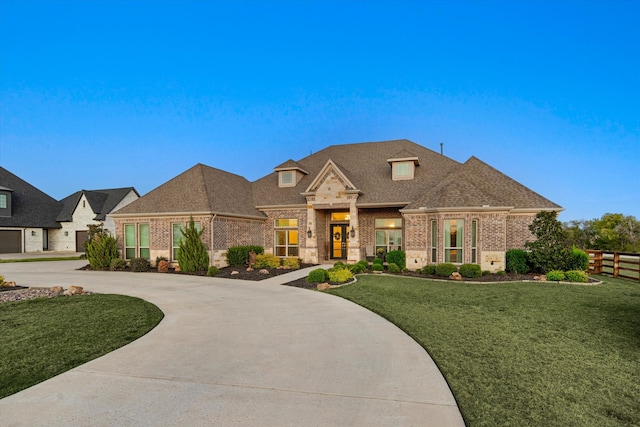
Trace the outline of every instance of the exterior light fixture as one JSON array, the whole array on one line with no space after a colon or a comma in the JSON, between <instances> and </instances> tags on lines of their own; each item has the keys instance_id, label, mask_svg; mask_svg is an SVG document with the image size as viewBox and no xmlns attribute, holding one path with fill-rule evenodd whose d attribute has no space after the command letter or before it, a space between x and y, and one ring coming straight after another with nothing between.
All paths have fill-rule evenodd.
<instances>
[{"instance_id":1,"label":"exterior light fixture","mask_svg":"<svg viewBox=\"0 0 640 427\"><path fill-rule=\"evenodd\" d=\"M307 237L310 238L311 238L313 234L311 229L310 226L307 232Z\"/></svg>"},{"instance_id":2,"label":"exterior light fixture","mask_svg":"<svg viewBox=\"0 0 640 427\"><path fill-rule=\"evenodd\" d=\"M351 226L350 233L350 237L353 238L355 237L355 230L353 226Z\"/></svg>"},{"instance_id":3,"label":"exterior light fixture","mask_svg":"<svg viewBox=\"0 0 640 427\"><path fill-rule=\"evenodd\" d=\"M36 231L31 231L31 235L34 236L36 236Z\"/></svg>"}]
</instances>

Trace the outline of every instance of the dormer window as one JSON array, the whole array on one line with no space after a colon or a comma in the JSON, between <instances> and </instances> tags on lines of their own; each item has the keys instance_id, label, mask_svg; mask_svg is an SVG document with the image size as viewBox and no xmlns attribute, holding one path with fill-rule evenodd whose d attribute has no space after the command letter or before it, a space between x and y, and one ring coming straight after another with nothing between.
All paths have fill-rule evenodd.
<instances>
[{"instance_id":1,"label":"dormer window","mask_svg":"<svg viewBox=\"0 0 640 427\"><path fill-rule=\"evenodd\" d=\"M279 187L295 187L300 180L308 173L292 160L288 160L288 161L279 166L274 169L274 171L278 172L278 183Z\"/></svg>"},{"instance_id":2,"label":"dormer window","mask_svg":"<svg viewBox=\"0 0 640 427\"><path fill-rule=\"evenodd\" d=\"M292 170L289 170L285 171L280 171L279 173L280 187L288 187L295 186L295 172Z\"/></svg>"},{"instance_id":3,"label":"dormer window","mask_svg":"<svg viewBox=\"0 0 640 427\"><path fill-rule=\"evenodd\" d=\"M419 166L419 162L417 157L404 157L402 158L394 158L386 160L390 163L392 169L392 180L396 181L403 180L411 180L414 178L415 170L416 166Z\"/></svg>"},{"instance_id":4,"label":"dormer window","mask_svg":"<svg viewBox=\"0 0 640 427\"><path fill-rule=\"evenodd\" d=\"M0 188L0 217L11 217L12 213L11 190L4 188Z\"/></svg>"}]
</instances>

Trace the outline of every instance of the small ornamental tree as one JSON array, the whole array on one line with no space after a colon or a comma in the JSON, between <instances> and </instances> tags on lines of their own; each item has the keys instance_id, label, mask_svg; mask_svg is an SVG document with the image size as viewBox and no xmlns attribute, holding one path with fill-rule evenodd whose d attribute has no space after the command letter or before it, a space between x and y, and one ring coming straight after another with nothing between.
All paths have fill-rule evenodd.
<instances>
[{"instance_id":1,"label":"small ornamental tree","mask_svg":"<svg viewBox=\"0 0 640 427\"><path fill-rule=\"evenodd\" d=\"M104 230L102 222L99 224L88 224L89 232L88 234L89 238L84 244L85 252L91 268L95 270L105 270L111 267L112 260L119 258L119 252L117 246L117 239L112 236L108 230Z\"/></svg>"},{"instance_id":2,"label":"small ornamental tree","mask_svg":"<svg viewBox=\"0 0 640 427\"><path fill-rule=\"evenodd\" d=\"M199 230L196 227L192 217L191 216L188 227L181 229L183 237L180 242L177 258L181 271L186 272L198 272L207 271L209 264L209 257L207 249L201 239L204 229Z\"/></svg>"},{"instance_id":3,"label":"small ornamental tree","mask_svg":"<svg viewBox=\"0 0 640 427\"><path fill-rule=\"evenodd\" d=\"M537 239L532 242L526 242L525 246L529 251L529 261L535 272L545 273L552 270L563 270L571 251L566 247L567 235L561 224L557 219L557 212L553 211L540 211L528 228Z\"/></svg>"}]
</instances>

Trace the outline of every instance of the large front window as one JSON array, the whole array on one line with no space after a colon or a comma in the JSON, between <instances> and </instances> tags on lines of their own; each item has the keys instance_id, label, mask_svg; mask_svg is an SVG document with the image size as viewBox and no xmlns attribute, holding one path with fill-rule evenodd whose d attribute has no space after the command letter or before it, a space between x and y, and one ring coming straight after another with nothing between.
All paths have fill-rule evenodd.
<instances>
[{"instance_id":1,"label":"large front window","mask_svg":"<svg viewBox=\"0 0 640 427\"><path fill-rule=\"evenodd\" d=\"M137 256L148 260L150 259L149 246L149 224L144 223L142 224L138 224L138 232L136 235L136 228L135 224L125 224L125 259L130 260Z\"/></svg>"},{"instance_id":2,"label":"large front window","mask_svg":"<svg viewBox=\"0 0 640 427\"><path fill-rule=\"evenodd\" d=\"M178 253L181 241L184 237L183 232L186 228L185 224L173 223L172 226L172 261L177 261ZM203 228L200 222L194 222L194 228L199 231Z\"/></svg>"},{"instance_id":3,"label":"large front window","mask_svg":"<svg viewBox=\"0 0 640 427\"><path fill-rule=\"evenodd\" d=\"M376 253L382 252L386 253L393 250L402 250L402 218L392 218L390 219L375 219Z\"/></svg>"},{"instance_id":4,"label":"large front window","mask_svg":"<svg viewBox=\"0 0 640 427\"><path fill-rule=\"evenodd\" d=\"M125 259L129 260L135 258L136 241L135 236L135 224L125 224Z\"/></svg>"},{"instance_id":5,"label":"large front window","mask_svg":"<svg viewBox=\"0 0 640 427\"><path fill-rule=\"evenodd\" d=\"M275 219L275 255L279 257L298 257L299 253L298 232L298 219Z\"/></svg>"},{"instance_id":6,"label":"large front window","mask_svg":"<svg viewBox=\"0 0 640 427\"><path fill-rule=\"evenodd\" d=\"M444 224L444 238L445 262L456 263L463 263L463 247L464 225L464 220L446 220Z\"/></svg>"}]
</instances>

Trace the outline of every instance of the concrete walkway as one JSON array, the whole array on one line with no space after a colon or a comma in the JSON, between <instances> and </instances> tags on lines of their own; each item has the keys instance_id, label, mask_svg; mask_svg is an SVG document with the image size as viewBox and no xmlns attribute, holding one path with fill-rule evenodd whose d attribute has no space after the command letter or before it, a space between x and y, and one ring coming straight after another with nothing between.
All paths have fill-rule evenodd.
<instances>
[{"instance_id":1,"label":"concrete walkway","mask_svg":"<svg viewBox=\"0 0 640 427\"><path fill-rule=\"evenodd\" d=\"M21 392L0 400L0 426L178 426L463 426L464 422L448 386L428 354L406 334L382 318L346 300L323 293L278 285L293 278L288 275L257 282L181 275L77 271L86 261L45 262L0 264L0 274L22 286L80 285L91 291L136 296L156 304L166 316L154 330L131 344ZM290 275L304 277L308 272L298 270ZM69 328L83 327L81 319Z\"/></svg>"}]
</instances>

